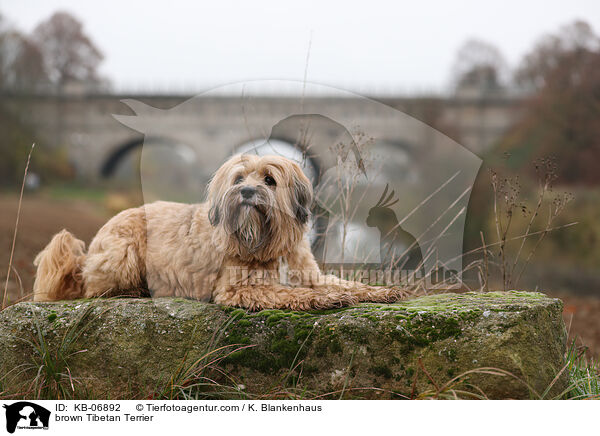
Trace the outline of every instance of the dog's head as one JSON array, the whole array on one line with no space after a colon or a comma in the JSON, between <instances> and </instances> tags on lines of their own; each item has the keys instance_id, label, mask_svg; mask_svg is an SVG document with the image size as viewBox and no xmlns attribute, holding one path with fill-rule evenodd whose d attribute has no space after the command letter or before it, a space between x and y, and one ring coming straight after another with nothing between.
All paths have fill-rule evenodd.
<instances>
[{"instance_id":1,"label":"dog's head","mask_svg":"<svg viewBox=\"0 0 600 436\"><path fill-rule=\"evenodd\" d=\"M264 261L272 260L289 252L303 237L309 216L309 208L312 201L312 185L299 166L291 160L278 156L260 156L243 154L234 156L221 166L212 179L208 189L209 208L209 219L212 225L223 229L227 252L233 255Z\"/></svg>"}]
</instances>

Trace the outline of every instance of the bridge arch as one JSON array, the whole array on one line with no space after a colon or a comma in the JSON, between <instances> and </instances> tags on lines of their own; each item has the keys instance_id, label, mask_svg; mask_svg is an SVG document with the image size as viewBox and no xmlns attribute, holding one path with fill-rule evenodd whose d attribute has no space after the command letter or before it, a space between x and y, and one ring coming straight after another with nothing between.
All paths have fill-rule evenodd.
<instances>
[{"instance_id":1,"label":"bridge arch","mask_svg":"<svg viewBox=\"0 0 600 436\"><path fill-rule=\"evenodd\" d=\"M162 136L152 136L148 137L140 136L142 137L130 139L111 148L111 150L105 158L100 168L100 176L105 179L109 178L115 174L118 168L125 158L127 158L130 154L146 145L152 146L155 145L165 145L186 146L180 142L174 139Z\"/></svg>"}]
</instances>

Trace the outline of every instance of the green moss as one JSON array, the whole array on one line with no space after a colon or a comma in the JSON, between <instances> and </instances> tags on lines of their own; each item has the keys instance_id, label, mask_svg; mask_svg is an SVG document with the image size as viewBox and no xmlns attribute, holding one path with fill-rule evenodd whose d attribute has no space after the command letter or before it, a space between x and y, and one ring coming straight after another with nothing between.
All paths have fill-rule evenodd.
<instances>
[{"instance_id":1,"label":"green moss","mask_svg":"<svg viewBox=\"0 0 600 436\"><path fill-rule=\"evenodd\" d=\"M237 309L235 307L223 305L219 305L219 309L225 313L230 313Z\"/></svg>"},{"instance_id":2,"label":"green moss","mask_svg":"<svg viewBox=\"0 0 600 436\"><path fill-rule=\"evenodd\" d=\"M447 349L445 353L449 361L453 362L457 361L457 353L455 349Z\"/></svg>"},{"instance_id":3,"label":"green moss","mask_svg":"<svg viewBox=\"0 0 600 436\"><path fill-rule=\"evenodd\" d=\"M298 328L295 332L294 337L295 340L302 341L306 340L309 336L311 332L310 330L302 328Z\"/></svg>"},{"instance_id":4,"label":"green moss","mask_svg":"<svg viewBox=\"0 0 600 436\"><path fill-rule=\"evenodd\" d=\"M342 346L340 342L337 338L334 337L330 342L328 347L330 352L336 354L341 354L343 350Z\"/></svg>"},{"instance_id":5,"label":"green moss","mask_svg":"<svg viewBox=\"0 0 600 436\"><path fill-rule=\"evenodd\" d=\"M414 318L407 323L406 330L411 333L405 338L417 345L422 346L452 337L457 339L462 333L459 321L453 317L443 317L428 313L424 313Z\"/></svg>"},{"instance_id":6,"label":"green moss","mask_svg":"<svg viewBox=\"0 0 600 436\"><path fill-rule=\"evenodd\" d=\"M318 310L314 310L307 312L311 315L325 315L336 314L347 310L350 308L338 308L336 309Z\"/></svg>"},{"instance_id":7,"label":"green moss","mask_svg":"<svg viewBox=\"0 0 600 436\"><path fill-rule=\"evenodd\" d=\"M231 353L223 360L224 364L228 364L254 369L262 373L267 374L272 373L278 369L279 369L274 358L265 355L253 348L248 348Z\"/></svg>"},{"instance_id":8,"label":"green moss","mask_svg":"<svg viewBox=\"0 0 600 436\"><path fill-rule=\"evenodd\" d=\"M246 345L251 344L251 340L249 337L243 336L239 335L241 336L236 336L231 338L231 344L234 345Z\"/></svg>"},{"instance_id":9,"label":"green moss","mask_svg":"<svg viewBox=\"0 0 600 436\"><path fill-rule=\"evenodd\" d=\"M285 339L279 339L271 342L270 350L277 355L276 359L277 363L277 368L289 368L293 364L299 350L298 345L289 340Z\"/></svg>"},{"instance_id":10,"label":"green moss","mask_svg":"<svg viewBox=\"0 0 600 436\"><path fill-rule=\"evenodd\" d=\"M51 312L47 317L48 321L52 322L52 321L56 320L57 316L56 312Z\"/></svg>"},{"instance_id":11,"label":"green moss","mask_svg":"<svg viewBox=\"0 0 600 436\"><path fill-rule=\"evenodd\" d=\"M237 318L241 318L245 316L248 313L244 310L238 308L231 311L231 316L237 319Z\"/></svg>"},{"instance_id":12,"label":"green moss","mask_svg":"<svg viewBox=\"0 0 600 436\"><path fill-rule=\"evenodd\" d=\"M252 325L252 322L247 319L241 319L237 321L237 325L240 327L248 327Z\"/></svg>"},{"instance_id":13,"label":"green moss","mask_svg":"<svg viewBox=\"0 0 600 436\"><path fill-rule=\"evenodd\" d=\"M271 329L261 342L261 346L241 350L233 354L226 359L226 363L251 368L266 373L278 372L283 369L290 370L305 357L309 349L312 328L302 324L295 326L290 323L287 317L276 311L269 311L269 314L262 313L260 317L268 314L266 323ZM247 317L232 325L227 337L227 343L249 344L251 339L243 334L247 334L247 323L252 324ZM276 325L280 325L278 329L272 329Z\"/></svg>"},{"instance_id":14,"label":"green moss","mask_svg":"<svg viewBox=\"0 0 600 436\"><path fill-rule=\"evenodd\" d=\"M279 314L275 314L268 316L266 320L266 324L269 326L272 326L278 323L285 316L283 316Z\"/></svg>"},{"instance_id":15,"label":"green moss","mask_svg":"<svg viewBox=\"0 0 600 436\"><path fill-rule=\"evenodd\" d=\"M320 334L318 340L316 340L312 347L312 350L317 357L324 357L328 354L327 353L329 347L330 341L328 334L327 336L326 334L324 338L322 334Z\"/></svg>"},{"instance_id":16,"label":"green moss","mask_svg":"<svg viewBox=\"0 0 600 436\"><path fill-rule=\"evenodd\" d=\"M362 327L358 325L347 324L343 324L339 326L339 330L340 334L346 337L350 340L355 342L358 344L369 344L369 338L367 332L368 329Z\"/></svg>"},{"instance_id":17,"label":"green moss","mask_svg":"<svg viewBox=\"0 0 600 436\"><path fill-rule=\"evenodd\" d=\"M373 366L369 368L369 372L377 376L381 376L387 379L393 378L393 374L390 368L386 365L380 364L382 365L379 365Z\"/></svg>"},{"instance_id":18,"label":"green moss","mask_svg":"<svg viewBox=\"0 0 600 436\"><path fill-rule=\"evenodd\" d=\"M303 376L308 377L309 377L315 374L319 373L320 369L318 366L309 364L303 364L302 367L302 372Z\"/></svg>"}]
</instances>

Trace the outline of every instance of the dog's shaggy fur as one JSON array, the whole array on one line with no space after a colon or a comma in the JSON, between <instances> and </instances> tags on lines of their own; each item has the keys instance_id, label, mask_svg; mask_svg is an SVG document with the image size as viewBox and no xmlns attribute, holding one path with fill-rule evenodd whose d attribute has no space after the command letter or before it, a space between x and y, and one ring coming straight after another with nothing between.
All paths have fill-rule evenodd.
<instances>
[{"instance_id":1,"label":"dog's shaggy fur","mask_svg":"<svg viewBox=\"0 0 600 436\"><path fill-rule=\"evenodd\" d=\"M321 274L305 236L312 195L312 186L298 165L285 158L274 156L237 155L228 160L215 174L209 186L207 203L190 205L167 202L157 202L123 211L111 219L99 231L85 253L85 244L65 230L57 234L33 262L38 267L34 288L34 301L44 301L122 295L180 296L256 310L268 308L303 310L328 308L354 304L361 301L392 302L405 296L401 289L374 287Z\"/></svg>"}]
</instances>

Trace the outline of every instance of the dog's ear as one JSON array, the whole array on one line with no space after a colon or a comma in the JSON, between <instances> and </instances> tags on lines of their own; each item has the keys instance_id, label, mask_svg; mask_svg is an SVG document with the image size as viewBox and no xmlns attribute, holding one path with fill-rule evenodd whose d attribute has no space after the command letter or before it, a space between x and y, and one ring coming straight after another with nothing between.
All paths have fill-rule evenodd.
<instances>
[{"instance_id":1,"label":"dog's ear","mask_svg":"<svg viewBox=\"0 0 600 436\"><path fill-rule=\"evenodd\" d=\"M207 187L207 198L209 205L208 217L211 225L214 226L218 225L221 219L220 204L220 196L219 187L224 183L222 174L221 176L218 171L213 178L212 178Z\"/></svg>"},{"instance_id":2,"label":"dog's ear","mask_svg":"<svg viewBox=\"0 0 600 436\"><path fill-rule=\"evenodd\" d=\"M210 208L208 214L209 221L211 225L215 226L219 224L220 220L220 210L219 205L215 202Z\"/></svg>"},{"instance_id":3,"label":"dog's ear","mask_svg":"<svg viewBox=\"0 0 600 436\"><path fill-rule=\"evenodd\" d=\"M297 220L302 224L306 224L310 215L310 207L312 203L313 192L311 183L298 166L294 165L294 175L290 188L292 200L292 206Z\"/></svg>"}]
</instances>

